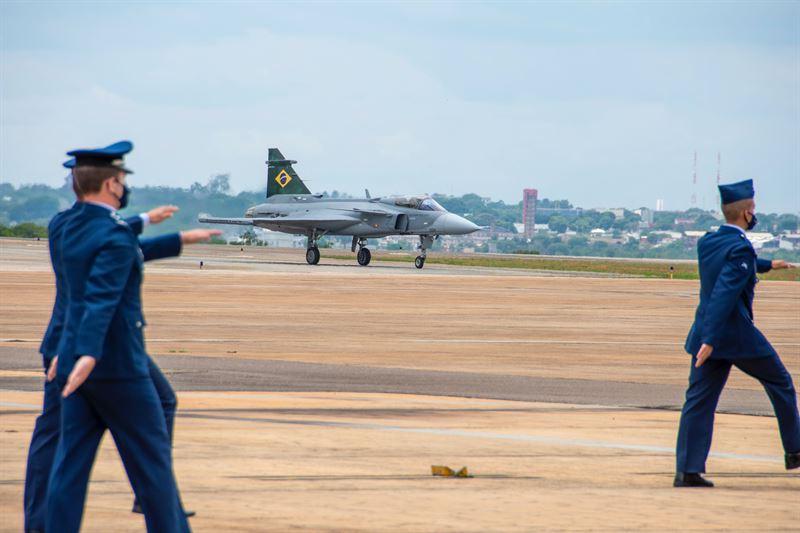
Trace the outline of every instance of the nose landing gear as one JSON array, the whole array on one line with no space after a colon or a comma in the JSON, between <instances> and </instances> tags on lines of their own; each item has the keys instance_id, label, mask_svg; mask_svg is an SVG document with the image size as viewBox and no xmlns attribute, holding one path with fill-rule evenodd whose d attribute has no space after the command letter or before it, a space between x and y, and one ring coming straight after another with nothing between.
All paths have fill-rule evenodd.
<instances>
[{"instance_id":1,"label":"nose landing gear","mask_svg":"<svg viewBox=\"0 0 800 533\"><path fill-rule=\"evenodd\" d=\"M415 258L414 264L417 269L423 269L427 255L427 249L432 246L434 238L433 236L428 236L420 235L420 243L418 247L420 251L420 255Z\"/></svg>"}]
</instances>

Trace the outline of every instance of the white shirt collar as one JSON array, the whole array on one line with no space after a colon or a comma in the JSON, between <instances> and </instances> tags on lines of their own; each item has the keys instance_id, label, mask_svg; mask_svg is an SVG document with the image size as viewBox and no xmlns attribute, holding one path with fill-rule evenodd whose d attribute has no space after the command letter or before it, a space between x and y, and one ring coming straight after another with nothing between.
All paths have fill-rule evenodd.
<instances>
[{"instance_id":1,"label":"white shirt collar","mask_svg":"<svg viewBox=\"0 0 800 533\"><path fill-rule=\"evenodd\" d=\"M85 203L94 205L105 208L106 209L112 212L116 212L116 209L109 205L101 202L90 201L86 201Z\"/></svg>"},{"instance_id":2,"label":"white shirt collar","mask_svg":"<svg viewBox=\"0 0 800 533\"><path fill-rule=\"evenodd\" d=\"M743 229L739 226L734 224L726 223L722 225L722 226L734 228L743 234L747 235L746 234L745 230Z\"/></svg>"}]
</instances>

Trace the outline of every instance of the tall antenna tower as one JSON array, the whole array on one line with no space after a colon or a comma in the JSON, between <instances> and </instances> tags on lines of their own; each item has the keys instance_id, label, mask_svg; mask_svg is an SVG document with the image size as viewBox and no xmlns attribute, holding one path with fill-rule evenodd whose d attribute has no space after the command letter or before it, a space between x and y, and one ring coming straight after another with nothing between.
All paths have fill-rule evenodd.
<instances>
[{"instance_id":1,"label":"tall antenna tower","mask_svg":"<svg viewBox=\"0 0 800 533\"><path fill-rule=\"evenodd\" d=\"M697 190L697 152L694 150L693 171L692 184L693 184L691 200L691 207L696 207L697 201L696 188Z\"/></svg>"}]
</instances>

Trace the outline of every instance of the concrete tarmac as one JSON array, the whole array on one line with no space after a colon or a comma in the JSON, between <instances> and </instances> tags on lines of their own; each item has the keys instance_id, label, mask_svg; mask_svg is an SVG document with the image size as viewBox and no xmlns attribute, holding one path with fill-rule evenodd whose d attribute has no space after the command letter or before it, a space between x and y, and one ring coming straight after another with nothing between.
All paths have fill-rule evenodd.
<instances>
[{"instance_id":1,"label":"concrete tarmac","mask_svg":"<svg viewBox=\"0 0 800 533\"><path fill-rule=\"evenodd\" d=\"M708 470L717 487L712 490L678 490L671 487L678 415L690 363L681 346L697 299L697 282L594 277L432 265L420 271L402 263L376 263L366 268L326 258L318 268L303 264L302 251L201 246L187 249L183 258L147 264L144 290L147 347L179 392L179 411L174 452L176 471L186 505L199 511L192 524L195 531L532 531L797 530L800 475L782 470L780 441L766 396L758 383L734 370L722 399ZM41 401L42 368L36 349L52 305L53 290L45 242L0 240L0 531L20 531L25 458L30 432ZM106 438L98 455L85 512L84 531L142 531L143 520L129 512L132 494L111 438ZM756 322L778 349L791 373L800 374L800 283L768 281L757 286ZM474 477L462 480L431 477L430 465L467 466Z\"/></svg>"}]
</instances>

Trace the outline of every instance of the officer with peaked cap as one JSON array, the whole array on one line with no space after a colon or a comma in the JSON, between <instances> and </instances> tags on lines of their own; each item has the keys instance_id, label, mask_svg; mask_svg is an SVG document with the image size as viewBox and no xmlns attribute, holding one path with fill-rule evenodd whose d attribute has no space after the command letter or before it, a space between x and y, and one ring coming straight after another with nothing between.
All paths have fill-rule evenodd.
<instances>
[{"instance_id":1,"label":"officer with peaked cap","mask_svg":"<svg viewBox=\"0 0 800 533\"><path fill-rule=\"evenodd\" d=\"M59 356L56 380L62 391L62 425L48 487L46 531L79 531L90 470L101 438L107 428L111 431L135 493L141 503L148 531L188 531L188 524L180 505L172 469L170 444L165 417L150 372L150 360L144 349L140 289L144 256L134 232L115 211L125 204L129 191L124 183L129 170L124 167L123 157L133 146L124 141L103 149L70 151L76 159L73 177L76 190L83 194L82 206L63 227L61 240L60 265L68 295L65 322L57 351ZM196 230L163 238L161 249L154 247L153 257L175 256L181 244L206 240L216 232Z\"/></svg>"},{"instance_id":2,"label":"officer with peaked cap","mask_svg":"<svg viewBox=\"0 0 800 533\"><path fill-rule=\"evenodd\" d=\"M24 513L25 531L44 531L47 486L60 430L60 399L57 385L53 380L57 359L57 348L61 337L67 300L63 277L60 266L60 244L64 226L82 207L82 193L76 188L73 180L73 187L77 200L71 207L56 214L48 225L48 241L51 260L56 282L56 292L53 310L40 347L45 372L50 370L49 379L45 381L42 414L37 417L31 439L26 469L24 493ZM155 364L150 360L150 373L160 399L171 438L177 400L169 383ZM139 240L145 261L176 255L180 252L180 240L176 234ZM145 213L124 219L137 236L148 224L157 224L171 217L178 207L172 206L160 206ZM70 170L75 167L76 159L72 158L63 165ZM127 142L123 145L118 144L123 150L130 149ZM102 150L113 149L113 145Z\"/></svg>"},{"instance_id":3,"label":"officer with peaked cap","mask_svg":"<svg viewBox=\"0 0 800 533\"><path fill-rule=\"evenodd\" d=\"M700 280L700 301L685 346L686 351L693 356L685 402L681 414L676 453L677 465L674 487L713 487L702 475L711 444L714 416L718 400L732 365L759 380L766 390L776 414L785 455L785 468L800 468L800 417L798 413L797 398L792 379L771 344L754 324L753 303L757 272L790 267L785 261L759 259L745 233L756 225L753 181L745 181L719 186L725 223L716 232L706 234L697 244Z\"/></svg>"}]
</instances>

